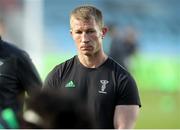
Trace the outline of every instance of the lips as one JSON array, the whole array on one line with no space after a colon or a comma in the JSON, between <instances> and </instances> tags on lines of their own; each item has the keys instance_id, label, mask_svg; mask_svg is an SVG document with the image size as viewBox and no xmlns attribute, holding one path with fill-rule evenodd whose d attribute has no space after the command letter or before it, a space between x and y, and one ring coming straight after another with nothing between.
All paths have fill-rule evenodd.
<instances>
[{"instance_id":1,"label":"lips","mask_svg":"<svg viewBox=\"0 0 180 130\"><path fill-rule=\"evenodd\" d=\"M93 48L92 46L82 46L81 49L84 50L89 50Z\"/></svg>"}]
</instances>

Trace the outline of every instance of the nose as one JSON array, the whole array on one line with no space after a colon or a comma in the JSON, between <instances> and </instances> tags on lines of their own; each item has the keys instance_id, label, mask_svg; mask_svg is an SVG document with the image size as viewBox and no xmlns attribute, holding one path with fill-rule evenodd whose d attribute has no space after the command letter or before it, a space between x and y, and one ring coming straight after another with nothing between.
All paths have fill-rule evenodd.
<instances>
[{"instance_id":1,"label":"nose","mask_svg":"<svg viewBox=\"0 0 180 130\"><path fill-rule=\"evenodd\" d=\"M83 32L82 35L82 42L84 43L88 43L89 42L89 38L87 33L85 32Z\"/></svg>"}]
</instances>

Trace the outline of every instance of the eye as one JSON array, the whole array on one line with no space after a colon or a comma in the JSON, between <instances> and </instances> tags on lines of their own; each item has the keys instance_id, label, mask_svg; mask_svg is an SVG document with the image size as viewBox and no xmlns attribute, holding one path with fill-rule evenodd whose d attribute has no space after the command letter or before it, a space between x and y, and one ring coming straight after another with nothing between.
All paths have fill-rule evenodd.
<instances>
[{"instance_id":1,"label":"eye","mask_svg":"<svg viewBox=\"0 0 180 130\"><path fill-rule=\"evenodd\" d=\"M86 34L87 33L90 34L95 32L95 30L87 30Z\"/></svg>"},{"instance_id":2,"label":"eye","mask_svg":"<svg viewBox=\"0 0 180 130\"><path fill-rule=\"evenodd\" d=\"M81 31L75 31L76 34L81 34L83 32Z\"/></svg>"}]
</instances>

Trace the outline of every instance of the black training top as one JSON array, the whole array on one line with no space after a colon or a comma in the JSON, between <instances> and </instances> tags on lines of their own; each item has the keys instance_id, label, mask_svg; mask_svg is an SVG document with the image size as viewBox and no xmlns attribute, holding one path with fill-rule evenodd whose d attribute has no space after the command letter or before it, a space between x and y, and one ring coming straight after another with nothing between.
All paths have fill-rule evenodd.
<instances>
[{"instance_id":1,"label":"black training top","mask_svg":"<svg viewBox=\"0 0 180 130\"><path fill-rule=\"evenodd\" d=\"M30 96L32 90L36 88L40 89L42 84L39 76L32 62L27 53L8 43L1 40L1 37L0 40L0 110L1 110L8 107L12 107L16 112L20 111L21 112L22 111L22 107L24 100L25 90Z\"/></svg>"},{"instance_id":2,"label":"black training top","mask_svg":"<svg viewBox=\"0 0 180 130\"><path fill-rule=\"evenodd\" d=\"M140 100L137 87L133 79L130 74L117 63L109 57L99 68L87 68L82 65L79 60L77 56L76 56L55 67L49 74L44 84L44 88L58 88L63 91L69 94L74 94L74 98L79 98L87 103L90 109L94 112L95 120L98 126L97 128L113 128L113 119L115 107L117 105L140 105Z\"/></svg>"}]
</instances>

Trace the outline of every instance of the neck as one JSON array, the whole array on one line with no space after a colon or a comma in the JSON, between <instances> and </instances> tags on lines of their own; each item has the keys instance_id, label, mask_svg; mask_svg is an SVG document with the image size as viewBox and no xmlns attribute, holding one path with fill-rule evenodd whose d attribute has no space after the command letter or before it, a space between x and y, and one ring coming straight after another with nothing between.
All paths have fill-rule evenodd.
<instances>
[{"instance_id":1,"label":"neck","mask_svg":"<svg viewBox=\"0 0 180 130\"><path fill-rule=\"evenodd\" d=\"M90 68L96 68L103 64L106 60L107 59L107 55L104 53L100 54L88 55L78 55L78 57L82 65L83 64L85 67Z\"/></svg>"}]
</instances>

